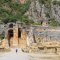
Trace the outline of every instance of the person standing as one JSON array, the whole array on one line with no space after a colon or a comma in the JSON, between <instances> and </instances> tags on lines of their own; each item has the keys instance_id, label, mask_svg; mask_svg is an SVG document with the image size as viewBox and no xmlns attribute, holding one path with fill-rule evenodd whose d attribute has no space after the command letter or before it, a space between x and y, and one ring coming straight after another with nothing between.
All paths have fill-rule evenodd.
<instances>
[{"instance_id":1,"label":"person standing","mask_svg":"<svg viewBox=\"0 0 60 60\"><path fill-rule=\"evenodd\" d=\"M18 49L16 49L16 54L18 51Z\"/></svg>"}]
</instances>

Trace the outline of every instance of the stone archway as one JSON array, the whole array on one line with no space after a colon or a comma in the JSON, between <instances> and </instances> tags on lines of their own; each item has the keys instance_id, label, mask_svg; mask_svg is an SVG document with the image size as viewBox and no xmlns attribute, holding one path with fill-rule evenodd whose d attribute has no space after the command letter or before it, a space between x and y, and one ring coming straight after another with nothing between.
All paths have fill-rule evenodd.
<instances>
[{"instance_id":1,"label":"stone archway","mask_svg":"<svg viewBox=\"0 0 60 60\"><path fill-rule=\"evenodd\" d=\"M11 45L11 40L13 37L13 30L11 29L9 30L8 31L8 43L10 47Z\"/></svg>"},{"instance_id":2,"label":"stone archway","mask_svg":"<svg viewBox=\"0 0 60 60\"><path fill-rule=\"evenodd\" d=\"M11 24L13 23L9 24L9 28L13 28L13 24Z\"/></svg>"},{"instance_id":3,"label":"stone archway","mask_svg":"<svg viewBox=\"0 0 60 60\"><path fill-rule=\"evenodd\" d=\"M25 46L27 41L26 42L27 37L27 33L26 33L25 29L18 28L12 29L12 28L8 30L7 34L8 46L11 47L20 47L21 48Z\"/></svg>"}]
</instances>

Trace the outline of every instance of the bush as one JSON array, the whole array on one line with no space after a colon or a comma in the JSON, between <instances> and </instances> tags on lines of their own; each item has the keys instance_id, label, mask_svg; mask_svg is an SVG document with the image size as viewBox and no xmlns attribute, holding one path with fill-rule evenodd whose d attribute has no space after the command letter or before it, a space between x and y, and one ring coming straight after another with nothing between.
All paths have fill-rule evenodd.
<instances>
[{"instance_id":1,"label":"bush","mask_svg":"<svg viewBox=\"0 0 60 60\"><path fill-rule=\"evenodd\" d=\"M47 18L51 18L50 17L49 13L45 13Z\"/></svg>"},{"instance_id":2,"label":"bush","mask_svg":"<svg viewBox=\"0 0 60 60\"><path fill-rule=\"evenodd\" d=\"M0 35L0 39L4 39L4 36L2 35Z\"/></svg>"},{"instance_id":3,"label":"bush","mask_svg":"<svg viewBox=\"0 0 60 60\"><path fill-rule=\"evenodd\" d=\"M42 25L41 22L36 22L38 23L34 23L31 25Z\"/></svg>"},{"instance_id":4,"label":"bush","mask_svg":"<svg viewBox=\"0 0 60 60\"><path fill-rule=\"evenodd\" d=\"M29 21L27 17L25 17L25 15L24 15L29 8L30 7L30 1L29 0L26 3L22 5L22 4L19 4L19 2L14 2L13 4L11 0L0 0L0 4L2 5L0 6L0 19L2 22L4 22L4 23L8 23L8 22L16 22L16 21L21 21L26 23L29 22ZM5 6L5 3L7 6L6 6L7 9L3 8L2 6ZM4 3L2 4L2 3ZM8 6L8 7L7 7ZM9 9L9 10L8 9Z\"/></svg>"},{"instance_id":5,"label":"bush","mask_svg":"<svg viewBox=\"0 0 60 60\"><path fill-rule=\"evenodd\" d=\"M60 23L53 18L51 19L49 19L48 24L51 26L60 26Z\"/></svg>"},{"instance_id":6,"label":"bush","mask_svg":"<svg viewBox=\"0 0 60 60\"><path fill-rule=\"evenodd\" d=\"M55 0L51 3L53 3L53 5L59 5L60 7L60 1Z\"/></svg>"}]
</instances>

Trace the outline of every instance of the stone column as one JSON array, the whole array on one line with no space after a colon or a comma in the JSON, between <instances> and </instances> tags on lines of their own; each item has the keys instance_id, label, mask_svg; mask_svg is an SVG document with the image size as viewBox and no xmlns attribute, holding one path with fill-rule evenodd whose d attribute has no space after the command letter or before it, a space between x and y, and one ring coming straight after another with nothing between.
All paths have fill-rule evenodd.
<instances>
[{"instance_id":1,"label":"stone column","mask_svg":"<svg viewBox=\"0 0 60 60\"><path fill-rule=\"evenodd\" d=\"M14 32L13 41L13 46L16 47L18 46L18 26L14 27L14 31L13 34Z\"/></svg>"},{"instance_id":2,"label":"stone column","mask_svg":"<svg viewBox=\"0 0 60 60\"><path fill-rule=\"evenodd\" d=\"M9 48L8 39L8 30L9 29L5 28L5 36L2 43L2 46L6 48Z\"/></svg>"},{"instance_id":3,"label":"stone column","mask_svg":"<svg viewBox=\"0 0 60 60\"><path fill-rule=\"evenodd\" d=\"M22 30L21 34L22 32L21 36L20 45L21 48L25 47L27 43L26 38L27 40L27 34L25 30L26 29L22 29Z\"/></svg>"},{"instance_id":4,"label":"stone column","mask_svg":"<svg viewBox=\"0 0 60 60\"><path fill-rule=\"evenodd\" d=\"M26 33L25 29L22 30L22 34L21 38L24 40L26 40Z\"/></svg>"}]
</instances>

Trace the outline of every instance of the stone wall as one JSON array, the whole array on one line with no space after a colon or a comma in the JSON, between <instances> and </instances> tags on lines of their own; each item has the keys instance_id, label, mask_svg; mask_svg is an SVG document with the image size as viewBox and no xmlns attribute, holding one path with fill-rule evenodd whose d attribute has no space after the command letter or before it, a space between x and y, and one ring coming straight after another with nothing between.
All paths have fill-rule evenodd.
<instances>
[{"instance_id":1,"label":"stone wall","mask_svg":"<svg viewBox=\"0 0 60 60\"><path fill-rule=\"evenodd\" d=\"M56 28L46 27L34 27L33 32L34 33L36 42L39 42L40 39L40 43L42 40L42 42L45 41L60 41L60 28Z\"/></svg>"}]
</instances>

